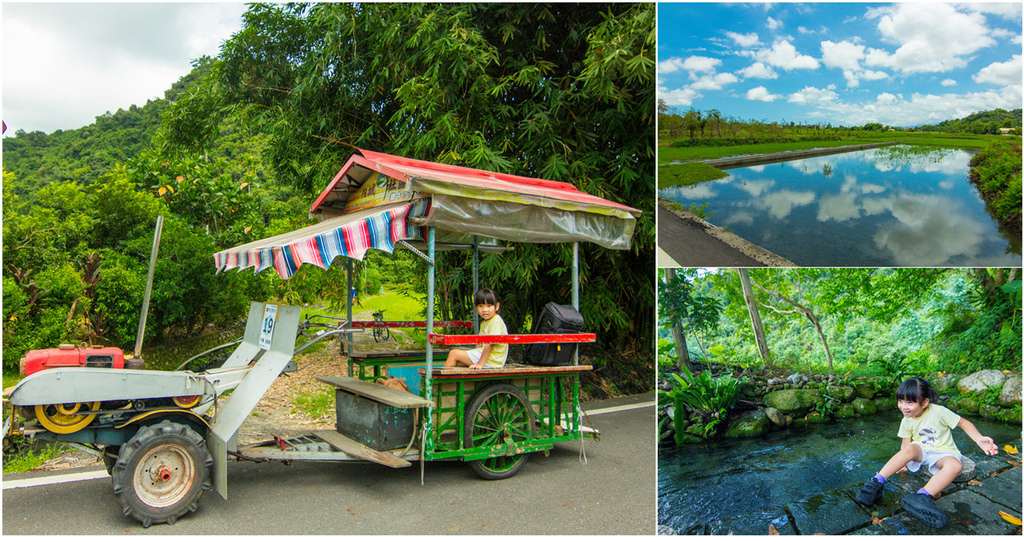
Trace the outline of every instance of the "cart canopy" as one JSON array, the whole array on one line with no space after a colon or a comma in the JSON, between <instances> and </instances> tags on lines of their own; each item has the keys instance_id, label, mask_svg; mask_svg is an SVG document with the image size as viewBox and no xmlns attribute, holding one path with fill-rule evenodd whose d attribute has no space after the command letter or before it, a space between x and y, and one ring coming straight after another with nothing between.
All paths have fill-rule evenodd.
<instances>
[{"instance_id":1,"label":"cart canopy","mask_svg":"<svg viewBox=\"0 0 1024 537\"><path fill-rule=\"evenodd\" d=\"M320 223L285 234L253 242L214 254L217 271L255 267L256 273L272 266L284 278L289 278L302 264L309 263L326 269L335 257L342 255L361 260L367 249L375 248L391 253L397 241L422 239L425 227L435 227L440 242L469 243L473 236L516 242L548 243L571 242L592 242L611 249L629 249L639 210L582 192L570 184L418 160L357 149L312 205L309 216L322 219Z\"/></svg>"}]
</instances>

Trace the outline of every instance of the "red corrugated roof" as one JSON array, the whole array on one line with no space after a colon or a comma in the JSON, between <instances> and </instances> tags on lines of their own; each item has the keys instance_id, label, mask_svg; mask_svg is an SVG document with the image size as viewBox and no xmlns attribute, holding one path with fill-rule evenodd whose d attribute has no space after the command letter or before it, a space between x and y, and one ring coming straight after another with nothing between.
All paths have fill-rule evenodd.
<instances>
[{"instance_id":1,"label":"red corrugated roof","mask_svg":"<svg viewBox=\"0 0 1024 537\"><path fill-rule=\"evenodd\" d=\"M414 159L357 149L310 207L310 214L316 214L322 211L324 202L334 201L344 203L355 189L369 176L356 178L349 174L356 166L387 175L402 181L418 178L440 181L488 190L501 191L568 201L576 203L613 208L629 212L636 216L642 214L639 210L608 200L582 192L569 183L532 178Z\"/></svg>"}]
</instances>

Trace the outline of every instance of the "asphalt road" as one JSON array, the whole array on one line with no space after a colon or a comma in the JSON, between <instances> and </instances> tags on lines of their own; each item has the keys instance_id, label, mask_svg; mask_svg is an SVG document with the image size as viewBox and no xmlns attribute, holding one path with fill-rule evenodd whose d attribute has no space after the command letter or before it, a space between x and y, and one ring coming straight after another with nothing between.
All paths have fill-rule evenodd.
<instances>
[{"instance_id":1,"label":"asphalt road","mask_svg":"<svg viewBox=\"0 0 1024 537\"><path fill-rule=\"evenodd\" d=\"M498 482L479 479L464 462L427 462L422 486L419 463L404 469L392 469L370 463L270 463L232 462L228 469L228 501L209 490L202 498L196 511L172 525L155 525L145 530L137 521L122 515L109 478L9 489L15 478L4 475L2 534L542 534L655 534L656 523L656 415L653 393L584 404L593 426L601 431L601 441L584 440L585 463L578 443L560 444L547 457L534 453L518 475ZM639 403L641 407L599 412Z\"/></svg>"}]
</instances>

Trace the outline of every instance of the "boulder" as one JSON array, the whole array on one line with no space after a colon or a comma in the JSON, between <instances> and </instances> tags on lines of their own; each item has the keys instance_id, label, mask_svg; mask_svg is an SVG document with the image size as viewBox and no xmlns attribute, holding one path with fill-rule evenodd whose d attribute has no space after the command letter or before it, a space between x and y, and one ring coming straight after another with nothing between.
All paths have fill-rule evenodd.
<instances>
[{"instance_id":1,"label":"boulder","mask_svg":"<svg viewBox=\"0 0 1024 537\"><path fill-rule=\"evenodd\" d=\"M882 398L877 398L873 400L876 406L876 410L880 412L885 411L893 410L897 410L898 408L896 401L894 397L886 397Z\"/></svg>"},{"instance_id":2,"label":"boulder","mask_svg":"<svg viewBox=\"0 0 1024 537\"><path fill-rule=\"evenodd\" d=\"M1015 405L1020 406L1022 399L1022 380L1020 376L1009 376L1005 382L999 400L1000 405L1004 407L1011 407Z\"/></svg>"},{"instance_id":3,"label":"boulder","mask_svg":"<svg viewBox=\"0 0 1024 537\"><path fill-rule=\"evenodd\" d=\"M764 434L768 431L769 421L764 412L759 410L753 410L740 415L731 422L725 433L725 437L742 437L759 436Z\"/></svg>"},{"instance_id":4,"label":"boulder","mask_svg":"<svg viewBox=\"0 0 1024 537\"><path fill-rule=\"evenodd\" d=\"M957 382L958 377L951 375L942 375L935 380L933 384L937 391L942 392L947 390Z\"/></svg>"},{"instance_id":5,"label":"boulder","mask_svg":"<svg viewBox=\"0 0 1024 537\"><path fill-rule=\"evenodd\" d=\"M843 403L850 403L854 398L855 393L854 388L847 386L830 385L826 387L826 395L838 400Z\"/></svg>"},{"instance_id":6,"label":"boulder","mask_svg":"<svg viewBox=\"0 0 1024 537\"><path fill-rule=\"evenodd\" d=\"M817 412L813 412L815 413L808 414L805 419L807 423L826 423L830 421L829 416Z\"/></svg>"},{"instance_id":7,"label":"boulder","mask_svg":"<svg viewBox=\"0 0 1024 537\"><path fill-rule=\"evenodd\" d=\"M835 414L836 417L840 419L845 419L854 417L856 413L854 408L852 404L848 403L843 403L845 404L840 405Z\"/></svg>"},{"instance_id":8,"label":"boulder","mask_svg":"<svg viewBox=\"0 0 1024 537\"><path fill-rule=\"evenodd\" d=\"M864 382L861 382L854 384L854 390L857 398L866 399L870 400L874 398L876 391L874 385L871 383Z\"/></svg>"},{"instance_id":9,"label":"boulder","mask_svg":"<svg viewBox=\"0 0 1024 537\"><path fill-rule=\"evenodd\" d=\"M797 373L795 373L786 378L786 381L791 384L798 385L802 383L806 383L808 380L807 376Z\"/></svg>"},{"instance_id":10,"label":"boulder","mask_svg":"<svg viewBox=\"0 0 1024 537\"><path fill-rule=\"evenodd\" d=\"M979 409L978 413L984 418L988 419L992 419L1003 409L1000 406L983 403L979 405Z\"/></svg>"},{"instance_id":11,"label":"boulder","mask_svg":"<svg viewBox=\"0 0 1024 537\"><path fill-rule=\"evenodd\" d=\"M858 397L851 403L856 413L862 416L875 414L877 412L877 408L874 402L870 399Z\"/></svg>"},{"instance_id":12,"label":"boulder","mask_svg":"<svg viewBox=\"0 0 1024 537\"><path fill-rule=\"evenodd\" d=\"M957 404L957 412L961 414L974 415L978 415L980 410L980 405L977 400L970 398L961 398Z\"/></svg>"},{"instance_id":13,"label":"boulder","mask_svg":"<svg viewBox=\"0 0 1024 537\"><path fill-rule=\"evenodd\" d=\"M1002 386L1006 380L1006 375L1000 371L996 370L983 370L977 372L962 379L957 383L957 387L961 394L980 394L986 391L990 387L995 387Z\"/></svg>"},{"instance_id":14,"label":"boulder","mask_svg":"<svg viewBox=\"0 0 1024 537\"><path fill-rule=\"evenodd\" d=\"M792 415L801 413L814 407L818 398L816 392L811 390L791 389L784 389L769 393L764 400L766 404L777 409L786 414Z\"/></svg>"},{"instance_id":15,"label":"boulder","mask_svg":"<svg viewBox=\"0 0 1024 537\"><path fill-rule=\"evenodd\" d=\"M777 409L773 407L765 407L764 412L767 418L774 424L779 427L783 427L787 426L787 417L783 414Z\"/></svg>"},{"instance_id":16,"label":"boulder","mask_svg":"<svg viewBox=\"0 0 1024 537\"><path fill-rule=\"evenodd\" d=\"M966 456L962 456L961 460L962 464L962 469L959 475L954 478L954 482L959 483L967 482L976 477L976 464L973 460Z\"/></svg>"}]
</instances>

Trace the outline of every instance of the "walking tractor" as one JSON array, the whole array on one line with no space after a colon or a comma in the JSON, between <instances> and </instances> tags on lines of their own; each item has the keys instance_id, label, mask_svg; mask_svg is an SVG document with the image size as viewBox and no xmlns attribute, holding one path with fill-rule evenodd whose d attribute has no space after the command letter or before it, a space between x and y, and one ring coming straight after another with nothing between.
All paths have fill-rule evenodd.
<instances>
[{"instance_id":1,"label":"walking tractor","mask_svg":"<svg viewBox=\"0 0 1024 537\"><path fill-rule=\"evenodd\" d=\"M577 190L569 184L459 167L357 150L313 203L310 212L320 223L214 254L216 271L271 268L288 279L305 263L327 269L336 258L345 256L348 286L351 290L353 264L371 247L391 253L396 246L407 248L426 261L427 292L425 321L353 321L350 295L346 318L321 322L302 318L299 306L252 303L243 336L221 366L200 372L147 370L141 360L141 342L160 231L158 222L135 354L127 357L118 349L88 349L66 346L55 350L30 352L23 362L24 379L4 394L12 408L3 433L63 442L102 456L124 513L144 524L170 523L196 509L203 491L212 488L227 500L228 461L369 461L393 468L409 467L434 460L463 460L484 479L502 479L517 474L531 453L550 451L557 443L582 441L599 433L583 425L580 375L592 367L579 364L575 345L595 341L594 333L536 333L500 336L457 335L436 333L440 327L475 328L477 321L434 321L435 253L443 249L465 250L472 255L474 288L478 290L480 253L502 253L509 243L572 243L572 308L579 310L579 242L589 242L610 249L628 249L640 211ZM293 356L318 340L369 328L386 335L389 328L422 326L429 336L424 351L395 353L349 352L348 376L317 378L335 388L336 428L242 446L237 440L238 429L278 376L294 367ZM495 369L435 367L435 346L490 344L547 345L561 351L555 360L533 360L547 365L511 364ZM372 381L415 363L410 392L392 388ZM297 336L320 329L297 350Z\"/></svg>"}]
</instances>

